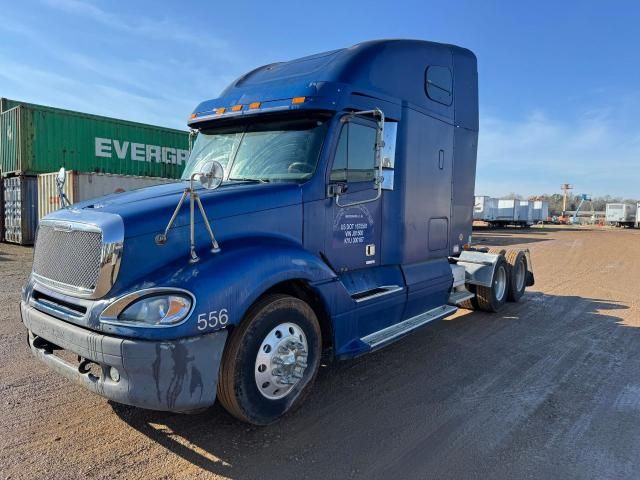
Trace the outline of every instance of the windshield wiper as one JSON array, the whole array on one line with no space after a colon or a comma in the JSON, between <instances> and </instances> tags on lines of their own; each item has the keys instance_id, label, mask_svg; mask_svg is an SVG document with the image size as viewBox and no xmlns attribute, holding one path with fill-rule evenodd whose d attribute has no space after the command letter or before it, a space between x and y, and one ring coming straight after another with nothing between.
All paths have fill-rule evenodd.
<instances>
[{"instance_id":1,"label":"windshield wiper","mask_svg":"<svg viewBox=\"0 0 640 480\"><path fill-rule=\"evenodd\" d=\"M243 177L239 178L228 178L229 181L247 182L254 183L269 183L270 181L269 179L259 178L252 178Z\"/></svg>"}]
</instances>

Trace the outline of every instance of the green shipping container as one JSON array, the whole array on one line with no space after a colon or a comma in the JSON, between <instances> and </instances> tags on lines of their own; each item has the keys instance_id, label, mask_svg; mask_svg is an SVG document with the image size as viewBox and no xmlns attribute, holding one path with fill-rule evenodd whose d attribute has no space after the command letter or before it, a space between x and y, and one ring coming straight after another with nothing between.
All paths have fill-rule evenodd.
<instances>
[{"instance_id":1,"label":"green shipping container","mask_svg":"<svg viewBox=\"0 0 640 480\"><path fill-rule=\"evenodd\" d=\"M189 154L189 132L53 108L16 102L12 100L2 99L0 105L0 164L1 175L31 175L56 171L63 166L69 170L126 175L180 178Z\"/></svg>"},{"instance_id":2,"label":"green shipping container","mask_svg":"<svg viewBox=\"0 0 640 480\"><path fill-rule=\"evenodd\" d=\"M23 102L18 101L5 98L0 98L0 113L20 105L21 104L30 105Z\"/></svg>"}]
</instances>

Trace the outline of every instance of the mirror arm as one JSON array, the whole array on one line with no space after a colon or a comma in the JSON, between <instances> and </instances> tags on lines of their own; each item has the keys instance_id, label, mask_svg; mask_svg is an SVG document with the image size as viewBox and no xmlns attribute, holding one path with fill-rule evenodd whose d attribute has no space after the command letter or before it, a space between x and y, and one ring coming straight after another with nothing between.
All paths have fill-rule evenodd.
<instances>
[{"instance_id":1,"label":"mirror arm","mask_svg":"<svg viewBox=\"0 0 640 480\"><path fill-rule=\"evenodd\" d=\"M337 206L344 208L377 201L382 196L383 170L383 164L382 153L384 145L384 132L385 116L383 111L376 107L375 109L366 111L354 112L349 114L348 117L351 118L357 115L373 115L378 117L378 126L376 130L376 156L375 154L378 170L377 175L375 179L375 183L377 187L377 193L374 198L343 204L340 203L340 195L336 193L335 202Z\"/></svg>"},{"instance_id":2,"label":"mirror arm","mask_svg":"<svg viewBox=\"0 0 640 480\"><path fill-rule=\"evenodd\" d=\"M193 184L194 179L201 173L193 173L189 180L189 186L184 191L173 213L167 226L162 234L156 235L155 240L158 245L163 245L166 243L169 231L172 227L183 204L188 194L189 197L190 239L190 263L195 263L200 260L196 252L195 237L195 204L197 203L200 212L203 218L204 223L211 240L212 246L211 253L220 253L220 247L214 235L203 206L199 196L194 189Z\"/></svg>"},{"instance_id":3,"label":"mirror arm","mask_svg":"<svg viewBox=\"0 0 640 480\"><path fill-rule=\"evenodd\" d=\"M196 176L200 176L200 173L193 173L190 178L190 186L188 190L190 195L190 263L195 263L199 261L199 257L197 255L195 245L195 203L197 203L204 222L212 243L211 253L219 253L220 249L212 230L200 199L198 195L193 188L193 182Z\"/></svg>"},{"instance_id":4,"label":"mirror arm","mask_svg":"<svg viewBox=\"0 0 640 480\"><path fill-rule=\"evenodd\" d=\"M212 253L219 253L220 249L219 245L215 237L202 204L199 196L194 192L192 195L194 196L198 206L207 230L209 234L212 244Z\"/></svg>"},{"instance_id":5,"label":"mirror arm","mask_svg":"<svg viewBox=\"0 0 640 480\"><path fill-rule=\"evenodd\" d=\"M193 139L198 135L199 131L198 129L191 128L189 132L189 152L191 152L193 147Z\"/></svg>"},{"instance_id":6,"label":"mirror arm","mask_svg":"<svg viewBox=\"0 0 640 480\"><path fill-rule=\"evenodd\" d=\"M156 243L159 245L164 245L167 240L169 230L171 229L176 218L189 191L189 189L185 189L171 217L167 226L162 234L158 234L155 238Z\"/></svg>"},{"instance_id":7,"label":"mirror arm","mask_svg":"<svg viewBox=\"0 0 640 480\"><path fill-rule=\"evenodd\" d=\"M188 180L188 184L184 190L180 199L170 219L168 224L163 232L155 236L155 241L157 245L162 245L166 244L168 235L188 195L189 197L189 224L190 246L190 257L189 262L194 263L198 262L199 258L196 251L195 226L195 205L197 204L212 245L211 253L220 253L220 248L214 234L200 198L194 187L194 180L198 178L203 187L208 190L216 189L221 183L224 173L223 167L217 161L207 162L209 169L205 171L191 174ZM211 183L216 179L218 183ZM202 182L204 178L207 182Z\"/></svg>"},{"instance_id":8,"label":"mirror arm","mask_svg":"<svg viewBox=\"0 0 640 480\"><path fill-rule=\"evenodd\" d=\"M71 204L63 190L64 186L63 184L59 184L57 185L58 189L58 193L59 199L61 206L62 209L69 207Z\"/></svg>"}]
</instances>

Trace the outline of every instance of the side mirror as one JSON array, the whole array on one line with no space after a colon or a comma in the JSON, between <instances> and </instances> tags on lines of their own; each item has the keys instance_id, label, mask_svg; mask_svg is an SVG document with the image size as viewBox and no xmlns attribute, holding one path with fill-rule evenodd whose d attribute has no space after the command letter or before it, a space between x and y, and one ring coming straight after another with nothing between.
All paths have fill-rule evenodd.
<instances>
[{"instance_id":1,"label":"side mirror","mask_svg":"<svg viewBox=\"0 0 640 480\"><path fill-rule=\"evenodd\" d=\"M375 165L376 171L373 186L377 193L375 197L364 200L361 200L349 203L340 203L341 194L335 194L335 203L338 207L345 208L376 201L380 198L382 194L384 177L383 172L383 154L384 142L385 120L384 112L378 108L371 110L353 112L344 116L341 121L346 122L351 118L357 116L372 116L377 117L377 122L375 146Z\"/></svg>"},{"instance_id":2,"label":"side mirror","mask_svg":"<svg viewBox=\"0 0 640 480\"><path fill-rule=\"evenodd\" d=\"M222 183L224 176L224 169L220 163L216 161L206 162L201 171L197 176L200 185L207 190L213 190L218 188Z\"/></svg>"},{"instance_id":3,"label":"side mirror","mask_svg":"<svg viewBox=\"0 0 640 480\"><path fill-rule=\"evenodd\" d=\"M397 129L398 123L389 121L384 124L383 140L384 142L382 152L382 190L394 190L394 178L395 156L396 147Z\"/></svg>"},{"instance_id":4,"label":"side mirror","mask_svg":"<svg viewBox=\"0 0 640 480\"><path fill-rule=\"evenodd\" d=\"M56 182L59 188L63 187L66 181L66 172L64 167L61 167L57 175Z\"/></svg>"},{"instance_id":5,"label":"side mirror","mask_svg":"<svg viewBox=\"0 0 640 480\"><path fill-rule=\"evenodd\" d=\"M64 167L61 167L56 177L56 184L58 191L58 195L61 208L65 208L71 205L64 191L64 187L66 182L66 172Z\"/></svg>"}]
</instances>

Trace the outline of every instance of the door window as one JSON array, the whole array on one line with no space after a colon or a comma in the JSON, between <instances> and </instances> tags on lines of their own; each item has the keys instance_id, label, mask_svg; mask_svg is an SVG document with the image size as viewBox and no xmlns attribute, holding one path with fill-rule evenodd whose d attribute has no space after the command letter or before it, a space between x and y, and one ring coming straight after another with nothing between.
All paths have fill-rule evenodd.
<instances>
[{"instance_id":1,"label":"door window","mask_svg":"<svg viewBox=\"0 0 640 480\"><path fill-rule=\"evenodd\" d=\"M349 122L344 125L341 132L335 156L330 178L334 182L370 182L374 180L375 176L375 161L376 129L368 126L353 122Z\"/></svg>"}]
</instances>

